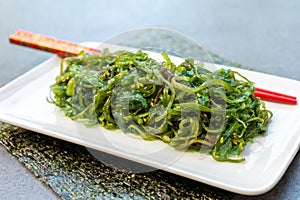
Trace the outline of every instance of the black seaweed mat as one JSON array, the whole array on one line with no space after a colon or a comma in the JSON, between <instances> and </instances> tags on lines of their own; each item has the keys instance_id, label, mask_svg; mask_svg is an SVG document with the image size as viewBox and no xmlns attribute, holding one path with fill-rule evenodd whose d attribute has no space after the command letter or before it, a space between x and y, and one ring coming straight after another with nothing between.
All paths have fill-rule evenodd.
<instances>
[{"instance_id":1,"label":"black seaweed mat","mask_svg":"<svg viewBox=\"0 0 300 200\"><path fill-rule=\"evenodd\" d=\"M4 123L0 122L0 143L40 180L51 188L62 199L159 199L231 199L235 194L213 187L160 170L156 170L148 173L135 173L110 167L94 158L88 150L84 147L23 129ZM233 66L240 67L240 65L231 62L215 55L212 55L214 59L215 63L226 64ZM111 157L110 159L120 159L120 162L125 161L119 158L114 158L103 153L102 157Z\"/></svg>"},{"instance_id":2,"label":"black seaweed mat","mask_svg":"<svg viewBox=\"0 0 300 200\"><path fill-rule=\"evenodd\" d=\"M63 199L109 199L113 198L118 199L229 199L234 194L201 183L159 170L146 173L132 173L128 171L112 168L100 162L90 154L88 150L84 147L23 129L4 123L0 123L0 143L39 179L44 183L49 186Z\"/></svg>"}]
</instances>

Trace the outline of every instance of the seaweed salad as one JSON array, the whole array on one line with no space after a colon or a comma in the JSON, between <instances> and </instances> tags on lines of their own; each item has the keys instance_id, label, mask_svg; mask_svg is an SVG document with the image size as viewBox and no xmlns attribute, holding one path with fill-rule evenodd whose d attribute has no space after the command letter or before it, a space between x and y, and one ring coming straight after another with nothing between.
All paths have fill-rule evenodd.
<instances>
[{"instance_id":1,"label":"seaweed salad","mask_svg":"<svg viewBox=\"0 0 300 200\"><path fill-rule=\"evenodd\" d=\"M123 51L110 52L106 48L101 54L93 55L82 53L75 57L67 57L62 60L60 72L51 88L51 95L48 101L61 108L67 116L75 120L81 121L88 126L99 124L108 129L122 129L124 133L136 134L147 140L159 139L179 150L189 150L202 152L210 154L216 161L242 162L246 159L240 156L247 143L252 142L253 138L265 132L272 117L272 112L266 109L265 104L261 99L254 96L255 87L253 82L237 72L229 69L219 69L212 72L204 68L204 63L195 61L191 58L187 58L178 65L173 63L167 53L161 53L165 61L159 62L152 58L146 53L140 50L135 52Z\"/></svg>"}]
</instances>

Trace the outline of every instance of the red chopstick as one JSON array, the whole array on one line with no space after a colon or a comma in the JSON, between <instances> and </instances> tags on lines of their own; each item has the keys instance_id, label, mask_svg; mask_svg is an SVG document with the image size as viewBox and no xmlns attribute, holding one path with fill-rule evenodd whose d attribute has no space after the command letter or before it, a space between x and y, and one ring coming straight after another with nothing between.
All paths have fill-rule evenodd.
<instances>
[{"instance_id":1,"label":"red chopstick","mask_svg":"<svg viewBox=\"0 0 300 200\"><path fill-rule=\"evenodd\" d=\"M97 49L87 47L70 42L50 37L37 34L22 30L18 30L14 34L9 35L9 41L12 43L29 47L49 52L54 53L62 57L72 56L76 56L83 51L87 53L94 54L102 53ZM254 91L254 96L262 99L263 100L271 101L279 103L292 104L294 105L297 104L297 98L293 96L288 95L263 89L257 87L255 93Z\"/></svg>"},{"instance_id":2,"label":"red chopstick","mask_svg":"<svg viewBox=\"0 0 300 200\"><path fill-rule=\"evenodd\" d=\"M257 97L258 97L264 100L276 102L281 103L296 105L297 103L297 98L293 96L288 95L275 92L266 90L265 89L257 88L256 89L255 93L254 91L254 96Z\"/></svg>"},{"instance_id":3,"label":"red chopstick","mask_svg":"<svg viewBox=\"0 0 300 200\"><path fill-rule=\"evenodd\" d=\"M77 56L80 52L84 51L87 53L95 54L96 53L100 53L101 51L97 49L87 47L70 42L62 40L57 39L50 37L37 34L22 30L18 30L14 32L16 33L10 35L8 40L12 43L24 46L30 47L36 49L54 53L62 57L73 56Z\"/></svg>"},{"instance_id":4,"label":"red chopstick","mask_svg":"<svg viewBox=\"0 0 300 200\"><path fill-rule=\"evenodd\" d=\"M263 89L259 88L256 88L256 92L265 93L274 94L275 95L289 98L296 99L296 97L295 96L291 96L289 95L276 92Z\"/></svg>"}]
</instances>

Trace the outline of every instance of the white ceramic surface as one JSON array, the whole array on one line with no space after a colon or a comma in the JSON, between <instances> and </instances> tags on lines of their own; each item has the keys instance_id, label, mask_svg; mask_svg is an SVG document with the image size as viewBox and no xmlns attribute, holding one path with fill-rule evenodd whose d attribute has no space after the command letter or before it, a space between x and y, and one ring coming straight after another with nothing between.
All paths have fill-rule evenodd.
<instances>
[{"instance_id":1,"label":"white ceramic surface","mask_svg":"<svg viewBox=\"0 0 300 200\"><path fill-rule=\"evenodd\" d=\"M146 141L140 138L125 134L120 131L111 131L98 127L89 128L64 116L63 112L52 104L48 103L46 99L50 92L49 86L54 83L55 78L59 73L60 57L54 56L0 89L0 121L6 122L27 129L105 152L167 171L217 187L234 192L249 195L262 194L273 188L283 175L299 148L300 140L300 105L287 105L267 102L267 108L273 112L274 116L265 135L256 138L253 143L248 145L243 153L246 162L238 164L217 162L209 156L196 152L179 152L160 141ZM300 91L300 82L256 72L238 69L233 69L240 72L251 80L255 82L257 87L285 93L299 97Z\"/></svg>"}]
</instances>

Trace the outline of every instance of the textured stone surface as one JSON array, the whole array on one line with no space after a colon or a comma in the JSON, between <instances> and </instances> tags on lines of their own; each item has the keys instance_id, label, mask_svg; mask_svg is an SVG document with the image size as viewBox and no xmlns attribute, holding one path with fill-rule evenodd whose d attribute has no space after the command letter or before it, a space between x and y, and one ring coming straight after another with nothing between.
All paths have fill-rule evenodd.
<instances>
[{"instance_id":1,"label":"textured stone surface","mask_svg":"<svg viewBox=\"0 0 300 200\"><path fill-rule=\"evenodd\" d=\"M47 188L37 179L33 175L29 173L27 169L22 166L16 159L16 158L11 155L7 153L6 149L0 144L0 169L1 173L0 182L1 187L0 188L0 193L1 199L28 199L29 197L32 199L38 199L42 197L45 199L53 200L58 199L54 192L51 191Z\"/></svg>"}]
</instances>

